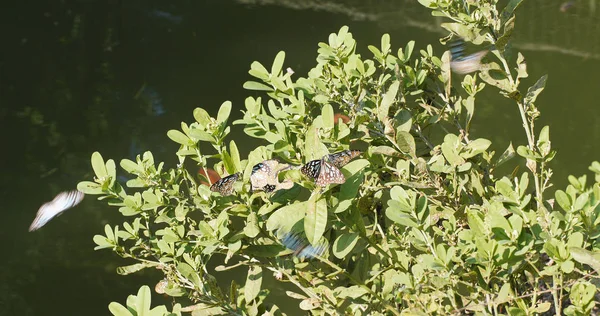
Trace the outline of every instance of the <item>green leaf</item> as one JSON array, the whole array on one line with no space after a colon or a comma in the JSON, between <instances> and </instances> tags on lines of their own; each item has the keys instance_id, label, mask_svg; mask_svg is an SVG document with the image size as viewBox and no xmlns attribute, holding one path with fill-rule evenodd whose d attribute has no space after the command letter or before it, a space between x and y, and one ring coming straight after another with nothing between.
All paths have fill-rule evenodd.
<instances>
[{"instance_id":1,"label":"green leaf","mask_svg":"<svg viewBox=\"0 0 600 316\"><path fill-rule=\"evenodd\" d=\"M258 295L260 291L262 282L262 268L259 266L250 266L248 272L246 282L244 287L245 291L244 293L245 297L245 300L247 304L251 303Z\"/></svg>"},{"instance_id":2,"label":"green leaf","mask_svg":"<svg viewBox=\"0 0 600 316\"><path fill-rule=\"evenodd\" d=\"M563 210L568 211L570 210L572 206L572 202L570 197L563 191L558 189L555 193L555 197L556 201L563 209Z\"/></svg>"},{"instance_id":3,"label":"green leaf","mask_svg":"<svg viewBox=\"0 0 600 316\"><path fill-rule=\"evenodd\" d=\"M134 273L146 268L156 266L156 264L144 262L140 263L138 263L126 266L117 267L116 272L121 275L126 275Z\"/></svg>"},{"instance_id":4,"label":"green leaf","mask_svg":"<svg viewBox=\"0 0 600 316\"><path fill-rule=\"evenodd\" d=\"M285 53L284 51L280 51L276 56L272 65L271 74L274 76L278 76L282 69L283 63L285 59Z\"/></svg>"},{"instance_id":5,"label":"green leaf","mask_svg":"<svg viewBox=\"0 0 600 316\"><path fill-rule=\"evenodd\" d=\"M391 47L390 42L390 35L386 33L385 35L384 33L381 39L381 51L383 54L387 54L390 50Z\"/></svg>"},{"instance_id":6,"label":"green leaf","mask_svg":"<svg viewBox=\"0 0 600 316\"><path fill-rule=\"evenodd\" d=\"M149 314L151 303L151 299L150 288L145 285L141 287L140 288L137 294L135 307L136 309L137 315L141 316L143 315L147 315L148 312Z\"/></svg>"},{"instance_id":7,"label":"green leaf","mask_svg":"<svg viewBox=\"0 0 600 316\"><path fill-rule=\"evenodd\" d=\"M108 175L107 169L103 159L100 153L98 152L94 152L91 157L91 164L97 178L102 179L107 177Z\"/></svg>"},{"instance_id":8,"label":"green leaf","mask_svg":"<svg viewBox=\"0 0 600 316\"><path fill-rule=\"evenodd\" d=\"M303 300L302 300L299 305L299 308L303 310L312 310L320 306L320 304L319 299L315 298L307 298Z\"/></svg>"},{"instance_id":9,"label":"green leaf","mask_svg":"<svg viewBox=\"0 0 600 316\"><path fill-rule=\"evenodd\" d=\"M388 201L388 206L385 212L386 216L391 220L396 223L400 225L412 227L417 228L419 227L415 220L416 220L413 216L403 211L407 210L405 205L398 201L394 200Z\"/></svg>"},{"instance_id":10,"label":"green leaf","mask_svg":"<svg viewBox=\"0 0 600 316\"><path fill-rule=\"evenodd\" d=\"M595 273L600 273L600 253L596 251L592 252L581 248L575 247L570 248L570 253L573 258L580 263L589 265L591 267L597 272Z\"/></svg>"},{"instance_id":11,"label":"green leaf","mask_svg":"<svg viewBox=\"0 0 600 316\"><path fill-rule=\"evenodd\" d=\"M277 229L283 229L287 231L291 230L292 226L304 218L307 206L308 201L304 201L291 204L283 207L273 212L267 221L266 228L271 231Z\"/></svg>"},{"instance_id":12,"label":"green leaf","mask_svg":"<svg viewBox=\"0 0 600 316\"><path fill-rule=\"evenodd\" d=\"M364 172L358 172L351 176L346 178L346 181L342 184L340 188L340 192L338 196L339 202L335 208L334 213L338 213L342 212L346 210L351 206L358 191L364 180Z\"/></svg>"},{"instance_id":13,"label":"green leaf","mask_svg":"<svg viewBox=\"0 0 600 316\"><path fill-rule=\"evenodd\" d=\"M405 109L402 109L394 118L394 122L396 126L396 131L399 131L410 132L412 125L412 117L411 112Z\"/></svg>"},{"instance_id":14,"label":"green leaf","mask_svg":"<svg viewBox=\"0 0 600 316\"><path fill-rule=\"evenodd\" d=\"M243 84L243 88L248 90L259 91L273 91L275 90L271 87L262 83L257 82L253 81L247 81Z\"/></svg>"},{"instance_id":15,"label":"green leaf","mask_svg":"<svg viewBox=\"0 0 600 316\"><path fill-rule=\"evenodd\" d=\"M211 122L212 121L210 116L207 111L201 108L195 108L193 112L194 119L198 122L203 129L206 129L207 127Z\"/></svg>"},{"instance_id":16,"label":"green leaf","mask_svg":"<svg viewBox=\"0 0 600 316\"><path fill-rule=\"evenodd\" d=\"M484 223L483 222L477 211L472 210L468 210L467 213L467 219L469 224L469 228L477 235L480 236L485 236L487 235Z\"/></svg>"},{"instance_id":17,"label":"green leaf","mask_svg":"<svg viewBox=\"0 0 600 316\"><path fill-rule=\"evenodd\" d=\"M384 95L382 99L381 104L379 105L377 114L380 121L384 121L385 118L387 118L390 106L392 105L397 95L400 83L399 81L394 81L390 86L388 90Z\"/></svg>"},{"instance_id":18,"label":"green leaf","mask_svg":"<svg viewBox=\"0 0 600 316\"><path fill-rule=\"evenodd\" d=\"M334 126L334 112L332 106L328 103L324 105L323 104L322 111L323 127L327 129L332 129Z\"/></svg>"},{"instance_id":19,"label":"green leaf","mask_svg":"<svg viewBox=\"0 0 600 316\"><path fill-rule=\"evenodd\" d=\"M409 155L414 158L415 156L416 158L416 146L414 138L410 133L403 131L397 131L396 136L396 142L399 149L405 154Z\"/></svg>"},{"instance_id":20,"label":"green leaf","mask_svg":"<svg viewBox=\"0 0 600 316\"><path fill-rule=\"evenodd\" d=\"M501 37L497 40L495 44L496 48L500 51L504 51L505 46L507 45L511 37L514 26L515 16L513 15L512 17L507 20L505 25L504 26L504 32Z\"/></svg>"},{"instance_id":21,"label":"green leaf","mask_svg":"<svg viewBox=\"0 0 600 316\"><path fill-rule=\"evenodd\" d=\"M470 142L465 148L466 152L463 152L461 155L462 157L467 159L473 157L486 151L489 146L491 145L491 141L490 141L486 139L480 138Z\"/></svg>"},{"instance_id":22,"label":"green leaf","mask_svg":"<svg viewBox=\"0 0 600 316\"><path fill-rule=\"evenodd\" d=\"M93 237L93 241L98 245L93 249L96 250L107 248L112 248L113 246L113 244L104 236L100 235L96 235Z\"/></svg>"},{"instance_id":23,"label":"green leaf","mask_svg":"<svg viewBox=\"0 0 600 316\"><path fill-rule=\"evenodd\" d=\"M319 198L319 195L315 194L311 198L308 202L306 213L304 220L304 229L307 237L309 241L312 245L317 245L325 230L327 223L327 204L324 198Z\"/></svg>"},{"instance_id":24,"label":"green leaf","mask_svg":"<svg viewBox=\"0 0 600 316\"><path fill-rule=\"evenodd\" d=\"M248 216L247 220L246 225L244 228L244 234L249 237L252 238L256 237L260 232L260 229L258 225L258 220L257 216L255 212L251 212Z\"/></svg>"},{"instance_id":25,"label":"green leaf","mask_svg":"<svg viewBox=\"0 0 600 316\"><path fill-rule=\"evenodd\" d=\"M359 235L356 233L344 233L338 237L335 241L332 249L334 254L337 258L342 259L346 257L352 250L355 246L358 240Z\"/></svg>"},{"instance_id":26,"label":"green leaf","mask_svg":"<svg viewBox=\"0 0 600 316\"><path fill-rule=\"evenodd\" d=\"M502 11L500 16L501 18L501 23L504 24L513 14L516 9L521 3L524 0L510 0L508 4L506 6Z\"/></svg>"},{"instance_id":27,"label":"green leaf","mask_svg":"<svg viewBox=\"0 0 600 316\"><path fill-rule=\"evenodd\" d=\"M532 86L529 88L525 97L525 104L528 105L532 103L534 103L537 98L538 95L542 92L545 87L545 86L547 79L547 75L544 75Z\"/></svg>"},{"instance_id":28,"label":"green leaf","mask_svg":"<svg viewBox=\"0 0 600 316\"><path fill-rule=\"evenodd\" d=\"M181 132L177 130L170 130L166 133L168 137L175 142L185 146L193 146L194 142L184 134Z\"/></svg>"},{"instance_id":29,"label":"green leaf","mask_svg":"<svg viewBox=\"0 0 600 316\"><path fill-rule=\"evenodd\" d=\"M525 146L519 146L517 149L517 153L521 156L527 159L534 160L540 160L542 157L538 154L531 150Z\"/></svg>"},{"instance_id":30,"label":"green leaf","mask_svg":"<svg viewBox=\"0 0 600 316\"><path fill-rule=\"evenodd\" d=\"M307 132L305 140L304 149L304 153L306 157L306 161L317 159L321 159L325 155L329 153L327 147L323 144L319 138L317 129L323 122L319 119L315 120Z\"/></svg>"},{"instance_id":31,"label":"green leaf","mask_svg":"<svg viewBox=\"0 0 600 316\"><path fill-rule=\"evenodd\" d=\"M120 163L121 168L125 170L127 172L131 174L138 174L142 172L143 170L138 164L130 160L126 159L122 159Z\"/></svg>"},{"instance_id":32,"label":"green leaf","mask_svg":"<svg viewBox=\"0 0 600 316\"><path fill-rule=\"evenodd\" d=\"M370 164L369 160L365 159L358 159L353 161L352 161L346 165L341 169L345 174L346 175L352 175L356 174Z\"/></svg>"},{"instance_id":33,"label":"green leaf","mask_svg":"<svg viewBox=\"0 0 600 316\"><path fill-rule=\"evenodd\" d=\"M465 161L458 153L455 146L456 145L449 141L447 141L449 135L447 135L444 142L441 146L443 156L450 164L456 167L465 163Z\"/></svg>"},{"instance_id":34,"label":"green leaf","mask_svg":"<svg viewBox=\"0 0 600 316\"><path fill-rule=\"evenodd\" d=\"M120 304L116 302L111 302L108 307L109 307L109 311L115 316L134 316L127 308Z\"/></svg>"},{"instance_id":35,"label":"green leaf","mask_svg":"<svg viewBox=\"0 0 600 316\"><path fill-rule=\"evenodd\" d=\"M191 137L199 141L210 142L208 143L216 144L216 140L214 136L207 132L196 128L191 128L188 132L190 136ZM197 152L193 151L191 151L195 154Z\"/></svg>"},{"instance_id":36,"label":"green leaf","mask_svg":"<svg viewBox=\"0 0 600 316\"><path fill-rule=\"evenodd\" d=\"M242 169L239 151L235 142L232 140L230 143L230 152L229 152L234 168L236 172L242 171Z\"/></svg>"},{"instance_id":37,"label":"green leaf","mask_svg":"<svg viewBox=\"0 0 600 316\"><path fill-rule=\"evenodd\" d=\"M78 191L79 191L85 194L94 195L99 195L104 193L104 192L101 185L94 182L87 181L83 181L78 183L77 187Z\"/></svg>"},{"instance_id":38,"label":"green leaf","mask_svg":"<svg viewBox=\"0 0 600 316\"><path fill-rule=\"evenodd\" d=\"M226 101L220 106L217 117L217 122L218 124L222 124L226 123L230 115L232 104L230 101Z\"/></svg>"}]
</instances>

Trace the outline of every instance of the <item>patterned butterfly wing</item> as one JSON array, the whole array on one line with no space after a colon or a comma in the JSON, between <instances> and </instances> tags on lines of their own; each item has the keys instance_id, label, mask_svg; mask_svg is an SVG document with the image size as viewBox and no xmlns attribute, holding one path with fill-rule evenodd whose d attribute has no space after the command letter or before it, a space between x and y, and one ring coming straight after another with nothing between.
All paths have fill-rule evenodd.
<instances>
[{"instance_id":1,"label":"patterned butterfly wing","mask_svg":"<svg viewBox=\"0 0 600 316\"><path fill-rule=\"evenodd\" d=\"M267 192L265 193L270 193L275 191L277 187L276 185L268 184L264 186L263 185L262 191Z\"/></svg>"},{"instance_id":2,"label":"patterned butterfly wing","mask_svg":"<svg viewBox=\"0 0 600 316\"><path fill-rule=\"evenodd\" d=\"M240 173L236 173L223 178L222 178L213 184L210 188L211 191L220 193L221 195L225 196L232 195L234 190L233 186L234 184L239 178L242 174Z\"/></svg>"},{"instance_id":3,"label":"patterned butterfly wing","mask_svg":"<svg viewBox=\"0 0 600 316\"><path fill-rule=\"evenodd\" d=\"M338 168L341 168L348 163L353 159L363 153L359 150L346 150L344 151L343 151L327 155L327 160L332 164Z\"/></svg>"},{"instance_id":4,"label":"patterned butterfly wing","mask_svg":"<svg viewBox=\"0 0 600 316\"><path fill-rule=\"evenodd\" d=\"M323 159L321 162L321 166L319 175L316 181L317 186L324 187L330 184L342 184L345 182L345 178L341 171L334 165L328 162Z\"/></svg>"},{"instance_id":5,"label":"patterned butterfly wing","mask_svg":"<svg viewBox=\"0 0 600 316\"><path fill-rule=\"evenodd\" d=\"M323 159L316 159L318 160L314 160L310 161L301 167L300 171L309 178L315 181L318 179L321 169Z\"/></svg>"},{"instance_id":6,"label":"patterned butterfly wing","mask_svg":"<svg viewBox=\"0 0 600 316\"><path fill-rule=\"evenodd\" d=\"M253 191L258 190L262 190L269 189L273 186L272 190L276 190L276 185L278 182L277 175L280 170L278 168L280 164L277 160L272 159L270 160L266 160L253 166L252 171L250 178L251 185Z\"/></svg>"}]
</instances>

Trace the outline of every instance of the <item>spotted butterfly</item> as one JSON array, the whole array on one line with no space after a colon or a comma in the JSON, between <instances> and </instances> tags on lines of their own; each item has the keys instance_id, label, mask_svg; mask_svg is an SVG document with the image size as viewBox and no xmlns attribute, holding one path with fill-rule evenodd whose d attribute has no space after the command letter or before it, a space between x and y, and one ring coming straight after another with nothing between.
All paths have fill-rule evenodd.
<instances>
[{"instance_id":1,"label":"spotted butterfly","mask_svg":"<svg viewBox=\"0 0 600 316\"><path fill-rule=\"evenodd\" d=\"M333 164L327 161L326 156L321 159L314 160L310 161L301 167L300 171L308 177L312 179L316 182L317 186L324 187L329 184L335 183L337 184L341 184L345 182L345 177L337 167Z\"/></svg>"},{"instance_id":2,"label":"spotted butterfly","mask_svg":"<svg viewBox=\"0 0 600 316\"><path fill-rule=\"evenodd\" d=\"M251 185L253 190L260 190L267 185L277 181L276 176L278 174L274 171L280 163L276 160L272 159L270 160L266 160L257 164L253 166L250 178Z\"/></svg>"},{"instance_id":3,"label":"spotted butterfly","mask_svg":"<svg viewBox=\"0 0 600 316\"><path fill-rule=\"evenodd\" d=\"M284 246L292 251L295 256L301 259L312 258L321 256L326 252L327 248L327 242L322 242L316 245L312 245L304 238L300 234L296 233L288 232L284 232L281 241Z\"/></svg>"},{"instance_id":4,"label":"spotted butterfly","mask_svg":"<svg viewBox=\"0 0 600 316\"><path fill-rule=\"evenodd\" d=\"M266 160L253 166L250 179L251 185L253 191L264 191L268 193L281 189L290 189L294 184L289 180L285 180L280 183L278 177L278 173L290 167L284 164L280 164L277 160L272 159L270 160Z\"/></svg>"},{"instance_id":5,"label":"spotted butterfly","mask_svg":"<svg viewBox=\"0 0 600 316\"><path fill-rule=\"evenodd\" d=\"M234 190L233 191L233 187L234 183L243 175L240 173L235 173L226 177L222 178L211 185L210 190L214 192L217 192L224 196L232 195Z\"/></svg>"},{"instance_id":6,"label":"spotted butterfly","mask_svg":"<svg viewBox=\"0 0 600 316\"><path fill-rule=\"evenodd\" d=\"M359 150L344 150L346 151L335 152L337 153L330 154L326 156L328 161L329 162L338 168L342 167L348 163L353 159L363 153Z\"/></svg>"}]
</instances>

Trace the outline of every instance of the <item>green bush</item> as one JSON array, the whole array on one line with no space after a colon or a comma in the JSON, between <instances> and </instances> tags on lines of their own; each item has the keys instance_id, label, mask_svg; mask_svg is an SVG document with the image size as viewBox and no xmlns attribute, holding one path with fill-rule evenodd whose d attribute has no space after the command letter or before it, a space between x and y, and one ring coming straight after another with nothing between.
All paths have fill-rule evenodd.
<instances>
[{"instance_id":1,"label":"green bush","mask_svg":"<svg viewBox=\"0 0 600 316\"><path fill-rule=\"evenodd\" d=\"M227 141L232 103L223 102L215 118L199 107L193 111L194 121L166 134L180 145L178 167L167 170L148 152L134 161L123 159L119 165L135 178L127 182L127 191L117 180L115 163L94 152L91 163L96 175L94 182L81 182L78 188L85 193L99 195L129 219L120 226L106 226L105 236L95 235L96 249L107 248L136 263L117 269L118 274L129 274L151 266L165 273L155 291L178 298L172 313L268 315L284 313L262 283L264 272L274 273L276 279L296 287L286 295L298 300L300 308L315 314L460 314L469 313L521 315L539 313L589 314L594 307L597 273L600 269L600 228L600 164L596 161L590 168L595 174L595 184L588 186L585 177L569 177L570 185L549 200L552 170L547 166L554 156L547 126L536 131L534 124L540 114L534 104L546 81L545 76L525 90L519 82L528 75L523 55L511 49L510 38L515 22L514 11L521 1L511 1L501 12L496 9L496 0L479 1L419 0L435 14L451 20L441 25L450 32L443 43L457 37L491 51L476 74L452 79L450 52L437 58L430 45L416 54L413 41L393 52L388 34L382 36L380 47L368 46L374 57L366 60L356 53L356 43L346 26L319 45L317 63L306 78L293 79L293 72L283 70L285 53L279 52L269 70L255 61L249 72L255 79L243 86L267 96L246 98L243 118L232 123L264 143L242 160L235 141ZM512 143L500 156L489 150L492 143L469 132L475 112L477 94L487 86L515 102L528 142L513 149ZM295 167L281 172L281 178L295 185L272 193L251 192L249 181L253 166L272 157L293 167L347 149L361 149L364 154L341 168L346 182L319 188ZM163 305L150 311L149 290L143 286L137 296L130 296L126 307L112 302L110 310L116 315L169 314ZM281 231L294 231L312 245L329 245L323 254L309 259L301 259L281 244ZM205 176L209 167L222 175L242 173L230 196L210 191L211 180L189 171L200 168ZM221 289L208 266L216 266L216 271L248 269L246 283ZM527 166L507 174L497 167L504 163ZM336 113L346 115L350 120L334 119Z\"/></svg>"}]
</instances>

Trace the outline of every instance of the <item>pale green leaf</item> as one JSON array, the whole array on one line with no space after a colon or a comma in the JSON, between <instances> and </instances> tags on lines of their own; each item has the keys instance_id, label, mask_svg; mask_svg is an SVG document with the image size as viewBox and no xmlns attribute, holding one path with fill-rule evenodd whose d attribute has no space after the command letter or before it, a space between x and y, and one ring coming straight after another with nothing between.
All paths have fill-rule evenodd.
<instances>
[{"instance_id":1,"label":"pale green leaf","mask_svg":"<svg viewBox=\"0 0 600 316\"><path fill-rule=\"evenodd\" d=\"M355 246L358 240L359 235L356 233L343 233L336 239L333 245L332 249L333 253L337 258L342 259L346 257L352 250Z\"/></svg>"},{"instance_id":2,"label":"pale green leaf","mask_svg":"<svg viewBox=\"0 0 600 316\"><path fill-rule=\"evenodd\" d=\"M245 291L244 296L245 294L245 299L246 303L252 302L258 295L260 291L262 283L262 268L259 266L250 266L248 272L245 285L244 287Z\"/></svg>"},{"instance_id":3,"label":"pale green leaf","mask_svg":"<svg viewBox=\"0 0 600 316\"><path fill-rule=\"evenodd\" d=\"M304 229L307 237L309 241L312 245L317 245L320 239L325 231L327 223L327 204L325 198L318 198L321 196L314 194L308 202L306 211L306 215L304 219Z\"/></svg>"}]
</instances>

